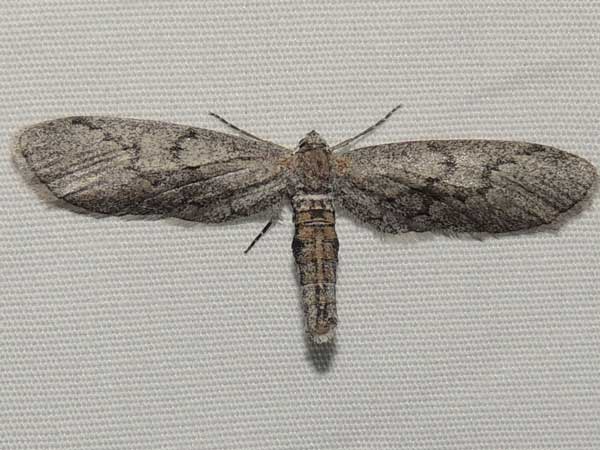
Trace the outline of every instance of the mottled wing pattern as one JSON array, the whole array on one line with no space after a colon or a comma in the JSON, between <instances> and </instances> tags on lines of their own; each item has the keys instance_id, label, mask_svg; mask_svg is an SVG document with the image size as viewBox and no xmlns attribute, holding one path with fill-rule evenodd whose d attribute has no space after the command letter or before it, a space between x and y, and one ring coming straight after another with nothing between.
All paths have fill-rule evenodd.
<instances>
[{"instance_id":1,"label":"mottled wing pattern","mask_svg":"<svg viewBox=\"0 0 600 450\"><path fill-rule=\"evenodd\" d=\"M71 117L41 123L24 130L18 138L16 146L35 175L60 199L90 211L115 215L132 214L156 214L203 222L219 222L253 214L280 202L286 190L285 167L290 154L276 145L247 139L209 130L161 122L107 117Z\"/></svg>"},{"instance_id":2,"label":"mottled wing pattern","mask_svg":"<svg viewBox=\"0 0 600 450\"><path fill-rule=\"evenodd\" d=\"M590 163L576 156L548 146L519 142L480 140L436 140L388 144L362 148L335 157L335 193L337 202L362 220L385 232L394 233L409 231L449 230L463 232L484 232L497 233L527 229L552 222L558 215L568 210L587 195L596 177L595 169Z\"/></svg>"}]
</instances>

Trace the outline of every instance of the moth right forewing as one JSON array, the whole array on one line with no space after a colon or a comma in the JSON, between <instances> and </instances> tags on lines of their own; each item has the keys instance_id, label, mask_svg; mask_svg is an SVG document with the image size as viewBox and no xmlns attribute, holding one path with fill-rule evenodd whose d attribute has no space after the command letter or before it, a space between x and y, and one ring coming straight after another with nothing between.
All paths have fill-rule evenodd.
<instances>
[{"instance_id":1,"label":"moth right forewing","mask_svg":"<svg viewBox=\"0 0 600 450\"><path fill-rule=\"evenodd\" d=\"M456 140L452 141L417 141L366 147L341 155L335 155L335 182L336 198L340 204L362 220L386 232L423 231L444 229L456 231L506 232L525 229L552 222L559 214L568 210L586 196L596 177L594 166L581 158L548 146L520 142L475 140Z\"/></svg>"}]
</instances>

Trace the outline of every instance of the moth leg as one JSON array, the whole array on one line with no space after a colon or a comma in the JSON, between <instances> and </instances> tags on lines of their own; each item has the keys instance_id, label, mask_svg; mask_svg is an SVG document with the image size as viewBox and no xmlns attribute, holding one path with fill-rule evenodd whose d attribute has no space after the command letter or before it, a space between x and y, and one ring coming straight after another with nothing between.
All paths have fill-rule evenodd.
<instances>
[{"instance_id":1,"label":"moth leg","mask_svg":"<svg viewBox=\"0 0 600 450\"><path fill-rule=\"evenodd\" d=\"M253 139L273 145L279 148L285 150L289 150L284 147L280 145L256 136L238 127L217 114L210 111L209 110L209 114L228 126L242 134Z\"/></svg>"},{"instance_id":2,"label":"moth leg","mask_svg":"<svg viewBox=\"0 0 600 450\"><path fill-rule=\"evenodd\" d=\"M244 254L247 254L258 241L269 229L272 225L274 220L272 217L267 223L261 231L254 239L244 252Z\"/></svg>"},{"instance_id":3,"label":"moth leg","mask_svg":"<svg viewBox=\"0 0 600 450\"><path fill-rule=\"evenodd\" d=\"M368 128L364 130L358 134L331 147L331 151L334 151L344 147L361 137L369 133L381 125L390 118L395 111L402 107L402 104L398 104L382 118L374 124Z\"/></svg>"}]
</instances>

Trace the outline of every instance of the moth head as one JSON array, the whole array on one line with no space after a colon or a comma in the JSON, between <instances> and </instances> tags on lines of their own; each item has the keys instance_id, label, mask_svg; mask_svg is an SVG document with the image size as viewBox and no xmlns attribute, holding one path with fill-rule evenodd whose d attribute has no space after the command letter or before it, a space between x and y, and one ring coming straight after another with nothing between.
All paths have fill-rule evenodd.
<instances>
[{"instance_id":1,"label":"moth head","mask_svg":"<svg viewBox=\"0 0 600 450\"><path fill-rule=\"evenodd\" d=\"M298 151L303 152L318 149L325 149L329 148L326 142L316 131L312 130L302 138L299 142Z\"/></svg>"}]
</instances>

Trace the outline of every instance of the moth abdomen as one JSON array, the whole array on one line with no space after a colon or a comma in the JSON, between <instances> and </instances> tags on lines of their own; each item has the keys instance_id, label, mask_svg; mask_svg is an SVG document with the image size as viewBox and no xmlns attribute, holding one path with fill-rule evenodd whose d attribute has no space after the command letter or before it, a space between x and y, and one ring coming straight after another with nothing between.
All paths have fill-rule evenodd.
<instances>
[{"instance_id":1,"label":"moth abdomen","mask_svg":"<svg viewBox=\"0 0 600 450\"><path fill-rule=\"evenodd\" d=\"M302 286L303 307L305 318L305 329L312 340L316 343L324 343L331 342L335 336L335 328L337 324L337 317L335 297L335 284L331 283L321 283Z\"/></svg>"},{"instance_id":2,"label":"moth abdomen","mask_svg":"<svg viewBox=\"0 0 600 450\"><path fill-rule=\"evenodd\" d=\"M305 317L305 330L315 342L320 343L328 342L333 339L337 322L335 290L337 261L339 245L335 228L335 217L331 195L298 195L294 197L292 203L294 211L295 234L292 244L293 253L298 267L302 292L302 300Z\"/></svg>"}]
</instances>

